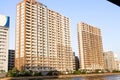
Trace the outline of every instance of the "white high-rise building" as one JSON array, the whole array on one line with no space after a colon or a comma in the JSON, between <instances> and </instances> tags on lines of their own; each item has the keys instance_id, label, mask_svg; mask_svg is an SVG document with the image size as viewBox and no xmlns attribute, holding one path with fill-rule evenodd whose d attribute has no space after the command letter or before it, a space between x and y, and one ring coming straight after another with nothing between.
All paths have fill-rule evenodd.
<instances>
[{"instance_id":1,"label":"white high-rise building","mask_svg":"<svg viewBox=\"0 0 120 80\"><path fill-rule=\"evenodd\" d=\"M65 17L54 11L47 8L47 6L46 6L41 3L34 0L24 0L18 4L17 3L16 27L16 37L15 62L15 66L18 70L22 70L23 68L27 70L40 71L49 71L53 70L62 71L69 71L73 70L72 63L72 54L70 36L70 31L69 18Z\"/></svg>"},{"instance_id":2,"label":"white high-rise building","mask_svg":"<svg viewBox=\"0 0 120 80\"><path fill-rule=\"evenodd\" d=\"M115 57L113 52L111 51L106 51L108 52L104 52L104 66L106 70L111 70L109 71L115 70Z\"/></svg>"},{"instance_id":3,"label":"white high-rise building","mask_svg":"<svg viewBox=\"0 0 120 80\"><path fill-rule=\"evenodd\" d=\"M3 72L8 72L8 41L9 27L9 22L10 18L8 16L0 15L0 73Z\"/></svg>"},{"instance_id":4,"label":"white high-rise building","mask_svg":"<svg viewBox=\"0 0 120 80\"><path fill-rule=\"evenodd\" d=\"M104 52L104 63L105 69L111 71L116 70L120 70L119 67L120 61L118 59L116 54L111 51L108 51Z\"/></svg>"}]
</instances>

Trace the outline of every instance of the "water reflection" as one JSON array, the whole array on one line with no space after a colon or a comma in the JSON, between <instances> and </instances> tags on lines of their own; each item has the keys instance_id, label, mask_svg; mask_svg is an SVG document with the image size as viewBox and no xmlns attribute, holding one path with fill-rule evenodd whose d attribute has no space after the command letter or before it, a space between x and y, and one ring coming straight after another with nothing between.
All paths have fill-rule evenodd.
<instances>
[{"instance_id":1,"label":"water reflection","mask_svg":"<svg viewBox=\"0 0 120 80\"><path fill-rule=\"evenodd\" d=\"M117 76L107 76L106 75L105 80L120 80L120 75L115 75Z\"/></svg>"},{"instance_id":2,"label":"water reflection","mask_svg":"<svg viewBox=\"0 0 120 80\"><path fill-rule=\"evenodd\" d=\"M71 78L59 79L28 79L31 80L120 80L120 75L117 75L113 76L101 76L97 77L99 76L89 77L77 77ZM26 79L21 79L24 80L28 80ZM13 79L12 78L12 80L13 80Z\"/></svg>"},{"instance_id":3,"label":"water reflection","mask_svg":"<svg viewBox=\"0 0 120 80\"><path fill-rule=\"evenodd\" d=\"M76 77L75 78L71 78L59 79L43 79L46 80L105 80L105 78L99 77L88 77L84 78Z\"/></svg>"},{"instance_id":4,"label":"water reflection","mask_svg":"<svg viewBox=\"0 0 120 80\"><path fill-rule=\"evenodd\" d=\"M103 77L89 77L85 78L82 78L82 80L105 80L105 78ZM79 80L79 79L78 78L78 80Z\"/></svg>"},{"instance_id":5,"label":"water reflection","mask_svg":"<svg viewBox=\"0 0 120 80\"><path fill-rule=\"evenodd\" d=\"M32 80L106 80L103 78L99 77L97 78L93 77L89 77L85 78L75 77L76 78L71 78L59 79L29 79ZM109 79L108 78L108 80L109 80Z\"/></svg>"},{"instance_id":6,"label":"water reflection","mask_svg":"<svg viewBox=\"0 0 120 80\"><path fill-rule=\"evenodd\" d=\"M97 77L99 76L93 77L85 77L81 78L79 77L71 78L59 79L42 79L45 80L120 80L120 75L117 75L113 76L103 76Z\"/></svg>"}]
</instances>

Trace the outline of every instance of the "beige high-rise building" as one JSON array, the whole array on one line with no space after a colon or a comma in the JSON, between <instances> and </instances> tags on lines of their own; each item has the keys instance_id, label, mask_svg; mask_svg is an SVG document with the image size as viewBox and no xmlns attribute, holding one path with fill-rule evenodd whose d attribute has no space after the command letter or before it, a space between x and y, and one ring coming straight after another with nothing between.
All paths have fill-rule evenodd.
<instances>
[{"instance_id":1,"label":"beige high-rise building","mask_svg":"<svg viewBox=\"0 0 120 80\"><path fill-rule=\"evenodd\" d=\"M4 72L8 72L8 43L9 31L9 27L10 17L2 15L0 15L0 73Z\"/></svg>"},{"instance_id":2,"label":"beige high-rise building","mask_svg":"<svg viewBox=\"0 0 120 80\"><path fill-rule=\"evenodd\" d=\"M104 66L105 69L110 71L115 70L115 57L113 52L111 51L106 51L108 52L104 52L104 64L105 68Z\"/></svg>"},{"instance_id":3,"label":"beige high-rise building","mask_svg":"<svg viewBox=\"0 0 120 80\"><path fill-rule=\"evenodd\" d=\"M86 69L91 70L100 69L104 69L103 54L102 38L100 29L99 29L95 27L82 22L80 23L78 23L77 26L78 30L77 28L78 32L78 43L79 51L80 65L80 69Z\"/></svg>"},{"instance_id":4,"label":"beige high-rise building","mask_svg":"<svg viewBox=\"0 0 120 80\"><path fill-rule=\"evenodd\" d=\"M15 63L15 68L16 66L18 70L22 70L23 68L27 70L40 71L49 71L53 70L62 71L68 71L73 70L72 63L72 54L70 36L70 25L69 18L66 17L54 11L47 8L47 6L46 6L41 3L34 0L25 0L17 4L16 27L16 36Z\"/></svg>"}]
</instances>

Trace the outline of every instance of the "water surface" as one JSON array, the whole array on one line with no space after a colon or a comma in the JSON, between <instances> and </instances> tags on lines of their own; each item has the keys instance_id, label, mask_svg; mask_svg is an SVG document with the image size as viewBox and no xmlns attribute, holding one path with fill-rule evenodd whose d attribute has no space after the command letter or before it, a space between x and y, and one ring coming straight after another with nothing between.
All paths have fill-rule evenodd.
<instances>
[{"instance_id":1,"label":"water surface","mask_svg":"<svg viewBox=\"0 0 120 80\"><path fill-rule=\"evenodd\" d=\"M90 77L83 77L85 78L79 77L70 78L60 79L42 79L44 80L120 80L120 75L116 75L112 76L102 76L96 77L98 76ZM41 79L37 79L40 80L41 80Z\"/></svg>"},{"instance_id":2,"label":"water surface","mask_svg":"<svg viewBox=\"0 0 120 80\"><path fill-rule=\"evenodd\" d=\"M26 78L22 79L16 79L18 80L120 80L120 75L114 75L112 76L98 76L84 77L79 77L69 78L57 79L59 78L53 79L24 79ZM14 80L15 80L15 79L11 79Z\"/></svg>"}]
</instances>

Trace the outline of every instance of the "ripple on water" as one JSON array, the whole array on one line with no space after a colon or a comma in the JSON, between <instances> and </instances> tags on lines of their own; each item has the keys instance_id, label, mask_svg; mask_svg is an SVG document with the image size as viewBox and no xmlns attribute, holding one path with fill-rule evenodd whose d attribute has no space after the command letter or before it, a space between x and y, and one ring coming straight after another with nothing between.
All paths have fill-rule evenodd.
<instances>
[{"instance_id":1,"label":"ripple on water","mask_svg":"<svg viewBox=\"0 0 120 80\"><path fill-rule=\"evenodd\" d=\"M70 78L58 79L28 79L31 80L120 80L120 75L115 75L111 76L100 76L88 77L78 77ZM27 79L21 79L24 80L29 80Z\"/></svg>"}]
</instances>

